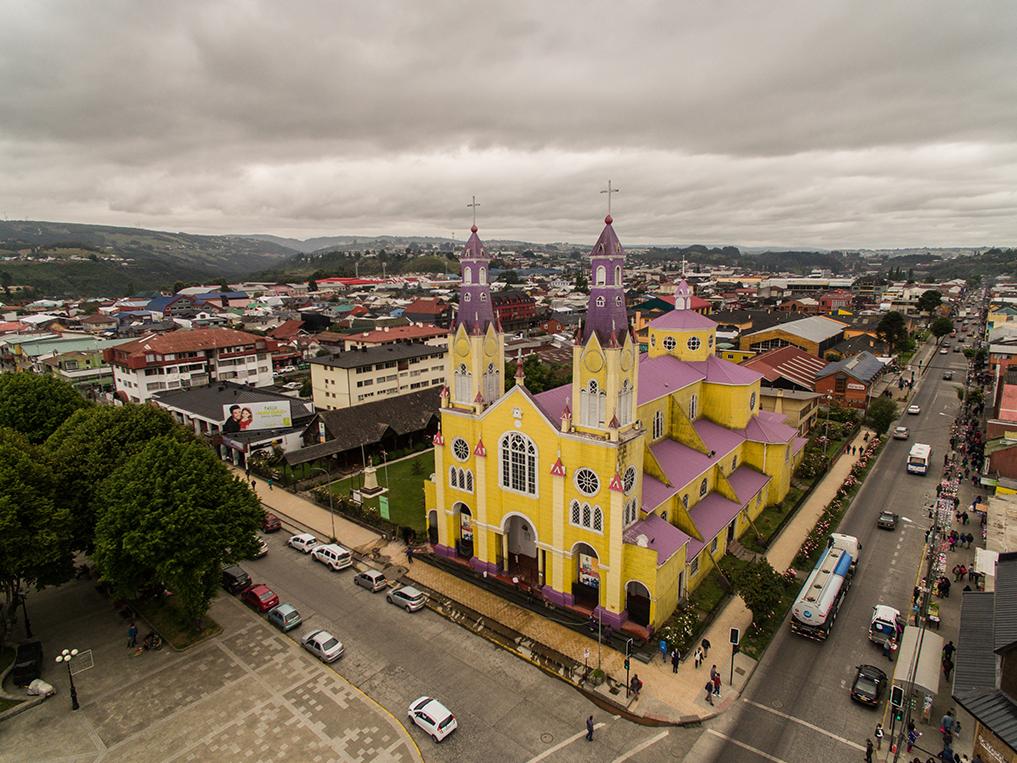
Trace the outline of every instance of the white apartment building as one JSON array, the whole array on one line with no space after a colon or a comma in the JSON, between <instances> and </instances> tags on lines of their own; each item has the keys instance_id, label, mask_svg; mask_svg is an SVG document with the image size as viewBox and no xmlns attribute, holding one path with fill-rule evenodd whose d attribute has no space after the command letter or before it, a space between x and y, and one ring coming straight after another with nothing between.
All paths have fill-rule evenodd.
<instances>
[{"instance_id":1,"label":"white apartment building","mask_svg":"<svg viewBox=\"0 0 1017 763\"><path fill-rule=\"evenodd\" d=\"M392 344L344 351L329 357L317 358L310 361L313 403L318 410L341 409L400 395L443 384L445 377L445 352L444 348L418 343Z\"/></svg>"},{"instance_id":2,"label":"white apartment building","mask_svg":"<svg viewBox=\"0 0 1017 763\"><path fill-rule=\"evenodd\" d=\"M126 401L138 403L146 402L157 392L205 385L221 381L229 381L253 387L265 387L275 382L270 353L275 345L273 340L230 329L214 328L210 329L183 330L143 337L104 351L104 358L112 367L115 388L119 397Z\"/></svg>"}]
</instances>

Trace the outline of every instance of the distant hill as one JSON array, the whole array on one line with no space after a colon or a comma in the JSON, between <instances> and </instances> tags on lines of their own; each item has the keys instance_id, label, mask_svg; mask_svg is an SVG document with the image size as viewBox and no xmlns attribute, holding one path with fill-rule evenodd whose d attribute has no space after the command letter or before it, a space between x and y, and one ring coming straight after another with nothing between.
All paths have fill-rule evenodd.
<instances>
[{"instance_id":1,"label":"distant hill","mask_svg":"<svg viewBox=\"0 0 1017 763\"><path fill-rule=\"evenodd\" d=\"M170 288L177 281L213 281L242 278L259 271L269 269L293 256L297 251L279 243L238 236L208 236L119 227L38 221L0 221L0 272L10 273L12 283L31 287L48 296L119 296L129 292Z\"/></svg>"},{"instance_id":2,"label":"distant hill","mask_svg":"<svg viewBox=\"0 0 1017 763\"><path fill-rule=\"evenodd\" d=\"M1012 275L1017 272L1017 249L1009 248L991 248L979 254L957 257L933 264L924 269L929 280L948 280L960 278L990 282L1000 275Z\"/></svg>"}]
</instances>

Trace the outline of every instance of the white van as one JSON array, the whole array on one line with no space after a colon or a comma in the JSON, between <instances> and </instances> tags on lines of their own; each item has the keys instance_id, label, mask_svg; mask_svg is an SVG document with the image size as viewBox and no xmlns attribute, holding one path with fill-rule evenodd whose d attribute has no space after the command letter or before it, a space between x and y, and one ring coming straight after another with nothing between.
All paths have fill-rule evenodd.
<instances>
[{"instance_id":1,"label":"white van","mask_svg":"<svg viewBox=\"0 0 1017 763\"><path fill-rule=\"evenodd\" d=\"M351 552L336 544L326 544L315 547L311 554L314 559L324 564L334 571L337 571L352 566L353 560Z\"/></svg>"}]
</instances>

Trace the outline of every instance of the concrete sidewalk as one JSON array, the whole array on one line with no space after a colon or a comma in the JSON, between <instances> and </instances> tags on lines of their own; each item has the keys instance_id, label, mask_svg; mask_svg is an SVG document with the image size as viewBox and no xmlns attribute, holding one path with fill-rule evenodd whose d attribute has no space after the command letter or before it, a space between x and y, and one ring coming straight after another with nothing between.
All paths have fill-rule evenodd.
<instances>
[{"instance_id":1,"label":"concrete sidewalk","mask_svg":"<svg viewBox=\"0 0 1017 763\"><path fill-rule=\"evenodd\" d=\"M335 532L340 543L362 553L377 552L378 566L386 566L387 574L404 576L492 621L505 625L529 639L573 659L576 663L600 666L609 677L622 684L625 680L624 656L612 648L598 648L597 641L555 620L553 610L544 615L529 611L465 580L425 563L408 564L403 542L383 539L382 535L336 515ZM608 693L607 683L598 690L605 699L625 707L630 714L652 721L690 723L714 716L735 702L757 663L743 654L736 655L732 671L730 653L726 648L730 627L738 627L744 633L751 623L751 614L739 597L731 598L704 635L715 646L698 672L688 654L675 675L669 661L654 660L648 665L633 659L632 670L645 684L639 699ZM842 454L768 550L766 558L778 572L789 567L800 545L861 454L865 431L859 432L852 444L858 447L858 455ZM256 490L263 504L284 518L289 518L324 538L332 534L329 512L309 500L280 488L271 489L256 477ZM703 687L714 663L723 676L722 696L715 706L706 702ZM728 684L733 672L733 685Z\"/></svg>"}]
</instances>

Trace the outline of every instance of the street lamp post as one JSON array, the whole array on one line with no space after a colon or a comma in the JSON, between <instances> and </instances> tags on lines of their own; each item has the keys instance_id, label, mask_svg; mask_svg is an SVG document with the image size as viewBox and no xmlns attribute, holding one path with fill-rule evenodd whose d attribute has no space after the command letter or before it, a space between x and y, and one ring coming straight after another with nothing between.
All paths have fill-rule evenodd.
<instances>
[{"instance_id":1,"label":"street lamp post","mask_svg":"<svg viewBox=\"0 0 1017 763\"><path fill-rule=\"evenodd\" d=\"M26 633L26 638L33 639L33 635L27 609L27 593L21 592L19 596L24 618L24 625Z\"/></svg>"},{"instance_id":2,"label":"street lamp post","mask_svg":"<svg viewBox=\"0 0 1017 763\"><path fill-rule=\"evenodd\" d=\"M336 541L333 501L333 496L331 488L331 475L329 471L322 467L312 467L312 470L321 471L328 477L328 481L326 484L329 500L329 504L331 525L331 540Z\"/></svg>"},{"instance_id":3,"label":"street lamp post","mask_svg":"<svg viewBox=\"0 0 1017 763\"><path fill-rule=\"evenodd\" d=\"M72 710L78 710L80 707L70 665L71 661L78 653L77 649L65 649L54 659L58 664L62 663L66 664L68 674L71 700L72 706Z\"/></svg>"}]
</instances>

